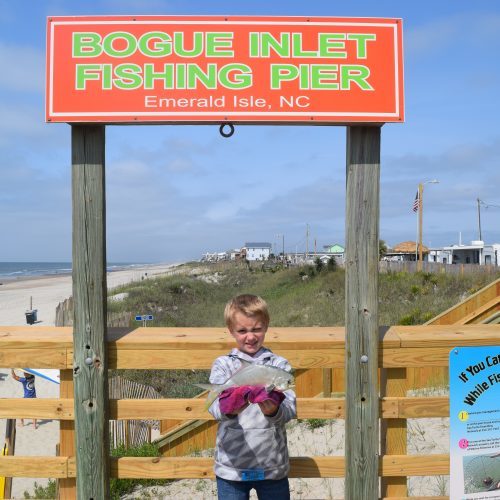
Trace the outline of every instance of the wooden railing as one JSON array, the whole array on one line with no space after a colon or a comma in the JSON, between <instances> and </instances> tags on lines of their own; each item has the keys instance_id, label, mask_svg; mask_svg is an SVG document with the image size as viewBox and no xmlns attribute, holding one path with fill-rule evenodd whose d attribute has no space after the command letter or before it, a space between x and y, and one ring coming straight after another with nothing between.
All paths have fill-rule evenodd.
<instances>
[{"instance_id":1,"label":"wooden railing","mask_svg":"<svg viewBox=\"0 0 500 500\"><path fill-rule=\"evenodd\" d=\"M445 475L449 473L449 458L447 454L406 455L406 418L448 417L449 402L447 397L410 397L406 396L405 375L406 368L426 366L447 366L450 349L459 346L498 345L500 338L500 325L494 325L438 326L398 326L380 329L379 365L382 369L380 415L384 421L379 471L383 481L383 497L403 497L407 496L406 481L407 476ZM57 399L0 399L0 418L32 418L61 420L60 457L0 456L0 477L41 477L60 478L60 498L75 498L74 483L76 472L74 452L74 404L71 387L73 349L71 328L65 327L0 327L0 367L28 366L61 369L61 397ZM114 369L209 369L216 356L227 353L232 346L230 336L221 328L139 328L134 330L110 329L108 333L108 365ZM344 328L299 328L270 328L266 337L266 345L275 352L287 358L295 369L344 367ZM213 459L197 457L163 457L157 458L127 457L110 460L112 477L125 478L213 478ZM205 408L204 399L109 400L110 419L143 419L212 420ZM291 457L291 477L342 477L344 473L344 458L329 456ZM339 419L344 417L344 398L311 398L297 397L297 418Z\"/></svg>"}]
</instances>

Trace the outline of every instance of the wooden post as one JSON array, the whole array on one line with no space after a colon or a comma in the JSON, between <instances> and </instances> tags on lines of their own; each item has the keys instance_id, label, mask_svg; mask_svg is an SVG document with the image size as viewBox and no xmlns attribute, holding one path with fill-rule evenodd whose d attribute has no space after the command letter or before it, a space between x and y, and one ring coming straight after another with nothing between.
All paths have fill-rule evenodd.
<instances>
[{"instance_id":1,"label":"wooden post","mask_svg":"<svg viewBox=\"0 0 500 500\"><path fill-rule=\"evenodd\" d=\"M109 450L107 362L105 346L107 307L105 224L105 126L72 125L73 228L73 287L74 309L74 359L73 364L76 441L77 477L77 496L79 500L95 500L109 498Z\"/></svg>"},{"instance_id":2,"label":"wooden post","mask_svg":"<svg viewBox=\"0 0 500 500\"><path fill-rule=\"evenodd\" d=\"M349 126L347 130L346 254L346 317L346 458L345 499L350 500L377 500L379 491L378 470L379 453L378 396L378 301L379 219L380 149L380 126Z\"/></svg>"},{"instance_id":3,"label":"wooden post","mask_svg":"<svg viewBox=\"0 0 500 500\"><path fill-rule=\"evenodd\" d=\"M321 371L323 371L323 397L327 398L331 398L332 396L332 368L325 368Z\"/></svg>"},{"instance_id":4,"label":"wooden post","mask_svg":"<svg viewBox=\"0 0 500 500\"><path fill-rule=\"evenodd\" d=\"M7 456L11 456L15 455L16 433L16 419L7 419L6 422L5 441L4 443L3 454ZM12 490L12 477L5 477L4 487L4 491L0 491L1 498L7 499L11 498Z\"/></svg>"},{"instance_id":5,"label":"wooden post","mask_svg":"<svg viewBox=\"0 0 500 500\"><path fill-rule=\"evenodd\" d=\"M75 428L73 420L60 420L60 427L59 456L75 457ZM58 500L74 500L76 497L76 482L75 478L58 479ZM73 382L73 374L72 370L60 370L60 397L72 399L74 397Z\"/></svg>"},{"instance_id":6,"label":"wooden post","mask_svg":"<svg viewBox=\"0 0 500 500\"><path fill-rule=\"evenodd\" d=\"M386 419L383 421L382 452L383 455L406 455L407 451L407 419ZM407 392L407 372L406 368L393 368L383 370L382 385L384 388L385 396L392 397L405 397ZM392 477L387 476L382 479L382 497L406 497L408 493L406 476Z\"/></svg>"}]
</instances>

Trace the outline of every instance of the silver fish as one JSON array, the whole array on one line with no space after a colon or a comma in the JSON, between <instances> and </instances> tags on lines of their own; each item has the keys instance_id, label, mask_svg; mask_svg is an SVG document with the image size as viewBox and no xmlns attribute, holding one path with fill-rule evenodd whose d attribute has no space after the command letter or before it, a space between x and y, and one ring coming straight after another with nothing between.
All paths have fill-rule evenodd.
<instances>
[{"instance_id":1,"label":"silver fish","mask_svg":"<svg viewBox=\"0 0 500 500\"><path fill-rule=\"evenodd\" d=\"M207 408L211 405L221 392L231 387L250 385L264 385L269 392L274 389L282 391L289 389L293 387L294 378L291 373L277 367L252 363L245 360L240 360L242 367L227 380L222 384L196 384L194 385L210 392L207 398Z\"/></svg>"}]
</instances>

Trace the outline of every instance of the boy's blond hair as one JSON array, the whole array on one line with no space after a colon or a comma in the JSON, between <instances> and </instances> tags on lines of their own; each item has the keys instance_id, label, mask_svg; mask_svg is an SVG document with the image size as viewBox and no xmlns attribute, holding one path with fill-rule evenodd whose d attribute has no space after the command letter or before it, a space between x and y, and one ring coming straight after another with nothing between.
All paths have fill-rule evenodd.
<instances>
[{"instance_id":1,"label":"boy's blond hair","mask_svg":"<svg viewBox=\"0 0 500 500\"><path fill-rule=\"evenodd\" d=\"M225 322L229 330L232 330L235 315L239 312L248 317L255 317L262 322L265 329L268 327L270 320L267 303L259 296L248 294L243 294L235 297L226 304L224 315Z\"/></svg>"}]
</instances>

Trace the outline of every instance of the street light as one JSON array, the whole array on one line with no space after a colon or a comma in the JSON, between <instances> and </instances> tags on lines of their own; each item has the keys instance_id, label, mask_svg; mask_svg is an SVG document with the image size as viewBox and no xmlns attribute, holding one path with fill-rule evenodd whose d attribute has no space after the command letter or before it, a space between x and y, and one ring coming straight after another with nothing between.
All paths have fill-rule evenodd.
<instances>
[{"instance_id":1,"label":"street light","mask_svg":"<svg viewBox=\"0 0 500 500\"><path fill-rule=\"evenodd\" d=\"M421 271L423 258L422 239L423 215L423 193L425 184L436 184L440 182L434 178L433 180L429 180L422 183L419 183L418 187L419 199L419 240L418 244L419 250L419 261L417 265L417 269Z\"/></svg>"}]
</instances>

